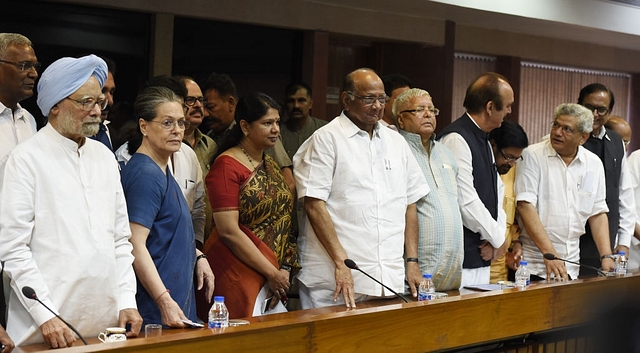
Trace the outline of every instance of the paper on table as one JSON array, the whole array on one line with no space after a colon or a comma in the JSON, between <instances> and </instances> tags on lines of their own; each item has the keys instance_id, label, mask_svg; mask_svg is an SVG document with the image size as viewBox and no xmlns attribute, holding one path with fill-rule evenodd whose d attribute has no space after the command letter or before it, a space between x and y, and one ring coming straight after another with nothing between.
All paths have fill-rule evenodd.
<instances>
[{"instance_id":1,"label":"paper on table","mask_svg":"<svg viewBox=\"0 0 640 353\"><path fill-rule=\"evenodd\" d=\"M253 316L259 316L277 313L282 313L288 311L284 305L279 300L276 306L271 310L264 312L262 311L264 302L267 298L268 292L269 294L269 289L268 284L265 284L259 292L255 303L253 312ZM275 297L274 300L278 300Z\"/></svg>"}]
</instances>

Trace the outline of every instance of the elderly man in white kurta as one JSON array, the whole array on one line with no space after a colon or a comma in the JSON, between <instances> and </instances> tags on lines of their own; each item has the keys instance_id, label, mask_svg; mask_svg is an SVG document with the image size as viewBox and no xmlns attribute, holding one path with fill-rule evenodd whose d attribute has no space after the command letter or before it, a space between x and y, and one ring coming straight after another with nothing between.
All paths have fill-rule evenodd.
<instances>
[{"instance_id":1,"label":"elderly man in white kurta","mask_svg":"<svg viewBox=\"0 0 640 353\"><path fill-rule=\"evenodd\" d=\"M520 238L523 248L523 257L527 260L532 279L549 279L553 277L562 280L568 279L568 274L573 280L579 276L579 266L559 261L544 259L544 254L549 253L563 259L576 262L580 261L579 239L584 233L587 220L592 230L595 242L601 257L602 268L606 271L614 270L608 233L607 208L605 197L605 179L603 165L597 156L582 147L592 129L593 117L589 110L577 104L562 104L556 108L549 139L530 146L524 152L516 170L515 190L520 223L524 225Z\"/></svg>"},{"instance_id":2,"label":"elderly man in white kurta","mask_svg":"<svg viewBox=\"0 0 640 353\"><path fill-rule=\"evenodd\" d=\"M99 142L85 138L96 133L101 121L100 116L105 100L101 90L107 76L107 66L101 58L91 55L81 58L63 58L51 64L43 74L38 85L38 106L49 119L48 125L14 149L7 162L2 190L3 195L0 216L0 258L5 262L5 271L11 279L12 290L8 302L8 321L7 330L18 345L45 342L54 348L70 346L75 340L73 332L37 302L24 297L21 290L26 286L33 288L40 300L76 327L83 336L95 336L106 327L131 325L131 335L137 335L142 322L135 301L136 282L132 266L133 259L127 211L116 162L111 151Z\"/></svg>"},{"instance_id":3,"label":"elderly man in white kurta","mask_svg":"<svg viewBox=\"0 0 640 353\"><path fill-rule=\"evenodd\" d=\"M358 69L347 76L341 99L344 109L341 115L314 133L300 148L294 158L294 171L299 198L304 198L306 216L298 239L302 269L299 275L301 306L305 308L342 304L355 308L355 303L373 297L384 297L394 295L359 272L352 273L343 262L348 258L354 260L361 269L399 293L403 291L405 274L403 248L407 259L417 259L418 228L416 202L429 192L428 185L408 145L399 134L378 124L387 100L382 82L372 69ZM406 275L414 296L420 279L420 270L417 262L409 262Z\"/></svg>"}]
</instances>

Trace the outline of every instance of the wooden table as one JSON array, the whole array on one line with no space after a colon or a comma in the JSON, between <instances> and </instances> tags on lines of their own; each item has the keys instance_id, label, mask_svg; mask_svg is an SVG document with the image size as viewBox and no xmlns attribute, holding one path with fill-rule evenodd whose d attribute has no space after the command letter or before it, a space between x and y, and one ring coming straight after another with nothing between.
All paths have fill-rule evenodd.
<instances>
[{"instance_id":1,"label":"wooden table","mask_svg":"<svg viewBox=\"0 0 640 353\"><path fill-rule=\"evenodd\" d=\"M93 338L88 346L82 346L81 340L64 352L183 352L202 351L267 352L300 352L309 351L370 352L374 351L421 352L467 346L483 342L498 341L527 334L589 323L615 306L631 305L640 301L640 273L620 278L604 277L562 282L535 284L525 290L510 289L453 296L428 302L415 302L403 303L398 300L382 300L359 304L357 309L350 310L340 306L283 313L249 319L250 325L220 329L184 329L164 330L162 337L129 339L125 342L103 344ZM16 348L15 352L35 352L48 349L44 344Z\"/></svg>"}]
</instances>

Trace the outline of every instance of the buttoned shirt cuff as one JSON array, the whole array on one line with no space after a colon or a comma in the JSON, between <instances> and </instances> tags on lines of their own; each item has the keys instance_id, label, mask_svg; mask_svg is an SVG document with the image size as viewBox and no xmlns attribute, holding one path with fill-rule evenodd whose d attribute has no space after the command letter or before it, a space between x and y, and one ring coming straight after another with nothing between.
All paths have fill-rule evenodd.
<instances>
[{"instance_id":1,"label":"buttoned shirt cuff","mask_svg":"<svg viewBox=\"0 0 640 353\"><path fill-rule=\"evenodd\" d=\"M56 317L42 305L40 303L36 303L30 310L30 314L37 325L39 327L46 322L51 319ZM57 311L54 305L48 300L42 300L44 304L45 304L55 312Z\"/></svg>"},{"instance_id":2,"label":"buttoned shirt cuff","mask_svg":"<svg viewBox=\"0 0 640 353\"><path fill-rule=\"evenodd\" d=\"M137 309L137 306L135 298L135 292L124 292L120 294L119 306L118 310L120 311L126 309Z\"/></svg>"},{"instance_id":3,"label":"buttoned shirt cuff","mask_svg":"<svg viewBox=\"0 0 640 353\"><path fill-rule=\"evenodd\" d=\"M620 246L625 246L629 248L631 243L631 239L632 235L625 232L626 233L618 233L618 240L617 245Z\"/></svg>"}]
</instances>

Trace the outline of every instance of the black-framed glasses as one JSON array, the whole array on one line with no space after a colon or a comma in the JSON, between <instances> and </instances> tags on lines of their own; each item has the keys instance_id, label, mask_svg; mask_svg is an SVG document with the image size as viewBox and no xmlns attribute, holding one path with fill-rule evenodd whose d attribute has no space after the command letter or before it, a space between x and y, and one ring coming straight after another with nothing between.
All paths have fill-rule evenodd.
<instances>
[{"instance_id":1,"label":"black-framed glasses","mask_svg":"<svg viewBox=\"0 0 640 353\"><path fill-rule=\"evenodd\" d=\"M22 71L27 71L33 69L37 72L41 67L41 63L37 62L31 62L27 61L21 62L15 62L3 60L0 59L0 62L12 65Z\"/></svg>"},{"instance_id":2,"label":"black-framed glasses","mask_svg":"<svg viewBox=\"0 0 640 353\"><path fill-rule=\"evenodd\" d=\"M204 97L201 97L187 96L184 102L186 106L190 107L193 106L198 102L203 106L206 104L206 101Z\"/></svg>"},{"instance_id":3,"label":"black-framed glasses","mask_svg":"<svg viewBox=\"0 0 640 353\"><path fill-rule=\"evenodd\" d=\"M523 158L522 156L514 157L510 157L506 155L502 149L499 150L504 160L505 160L508 162L516 162L522 160Z\"/></svg>"},{"instance_id":4,"label":"black-framed glasses","mask_svg":"<svg viewBox=\"0 0 640 353\"><path fill-rule=\"evenodd\" d=\"M377 101L382 105L386 104L389 100L389 97L386 95L382 95L377 97L373 96L369 96L361 97L357 95L353 92L347 91L348 94L352 96L361 100L366 106L374 104Z\"/></svg>"},{"instance_id":5,"label":"black-framed glasses","mask_svg":"<svg viewBox=\"0 0 640 353\"><path fill-rule=\"evenodd\" d=\"M411 113L412 115L417 116L421 115L423 116L427 114L427 112L428 112L435 116L438 116L440 112L438 108L433 107L435 108L428 109L424 107L418 107L418 108L410 110L405 110L398 113L400 114L407 113Z\"/></svg>"},{"instance_id":6,"label":"black-framed glasses","mask_svg":"<svg viewBox=\"0 0 640 353\"><path fill-rule=\"evenodd\" d=\"M86 98L81 100L77 100L69 97L64 98L75 102L79 104L80 104L82 110L88 112L92 110L97 104L100 108L100 110L103 110L107 108L108 102L104 97L97 99L97 100L93 98Z\"/></svg>"},{"instance_id":7,"label":"black-framed glasses","mask_svg":"<svg viewBox=\"0 0 640 353\"><path fill-rule=\"evenodd\" d=\"M570 135L576 132L574 129L568 126L565 126L561 125L556 121L552 121L551 126L551 130L552 132L558 129L559 128L561 128L562 132L566 135Z\"/></svg>"},{"instance_id":8,"label":"black-framed glasses","mask_svg":"<svg viewBox=\"0 0 640 353\"><path fill-rule=\"evenodd\" d=\"M160 124L162 128L169 131L173 129L176 125L178 129L184 130L188 129L190 127L190 123L184 119L174 120L168 119L166 119L162 121L155 121L153 120L149 122Z\"/></svg>"},{"instance_id":9,"label":"black-framed glasses","mask_svg":"<svg viewBox=\"0 0 640 353\"><path fill-rule=\"evenodd\" d=\"M606 115L609 111L608 107L604 107L600 106L601 107L594 106L590 104L583 104L584 107L590 110L590 111L602 116Z\"/></svg>"}]
</instances>

